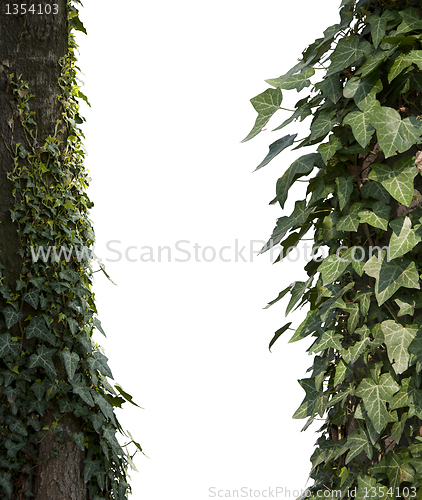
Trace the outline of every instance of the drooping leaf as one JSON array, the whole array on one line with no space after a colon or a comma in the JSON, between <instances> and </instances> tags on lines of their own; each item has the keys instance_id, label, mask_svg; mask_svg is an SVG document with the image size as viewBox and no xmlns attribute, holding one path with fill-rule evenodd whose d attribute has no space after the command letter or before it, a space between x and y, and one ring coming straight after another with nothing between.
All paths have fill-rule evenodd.
<instances>
[{"instance_id":1,"label":"drooping leaf","mask_svg":"<svg viewBox=\"0 0 422 500\"><path fill-rule=\"evenodd\" d=\"M292 75L285 80L282 77L274 79L270 79L266 80L267 83L277 88L288 90L296 89L299 93L303 88L309 87L311 83L309 78L315 74L314 68L310 66L306 66L299 72Z\"/></svg>"},{"instance_id":2,"label":"drooping leaf","mask_svg":"<svg viewBox=\"0 0 422 500\"><path fill-rule=\"evenodd\" d=\"M265 166L282 151L293 144L294 139L297 137L297 133L292 135L287 135L279 139L273 143L269 147L269 152L262 162L256 167L255 171Z\"/></svg>"},{"instance_id":3,"label":"drooping leaf","mask_svg":"<svg viewBox=\"0 0 422 500\"><path fill-rule=\"evenodd\" d=\"M267 89L267 90L251 99L250 101L255 110L259 113L254 126L250 132L242 142L246 142L259 134L272 116L280 107L282 100L282 93L280 89Z\"/></svg>"},{"instance_id":4,"label":"drooping leaf","mask_svg":"<svg viewBox=\"0 0 422 500\"><path fill-rule=\"evenodd\" d=\"M290 326L292 323L290 322L288 323L278 330L276 331L272 339L269 344L269 349L271 352L271 348L279 337L287 330L288 330Z\"/></svg>"}]
</instances>

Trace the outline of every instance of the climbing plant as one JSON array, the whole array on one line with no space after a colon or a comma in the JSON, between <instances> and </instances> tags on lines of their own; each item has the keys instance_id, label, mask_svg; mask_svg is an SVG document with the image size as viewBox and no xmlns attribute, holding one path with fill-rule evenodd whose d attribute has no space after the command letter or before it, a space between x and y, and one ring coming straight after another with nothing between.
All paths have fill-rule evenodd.
<instances>
[{"instance_id":1,"label":"climbing plant","mask_svg":"<svg viewBox=\"0 0 422 500\"><path fill-rule=\"evenodd\" d=\"M71 498L99 498L126 499L129 492L128 466L134 466L127 447L131 443L142 452L140 445L124 432L117 419L114 410L126 401L135 404L130 396L117 384L113 386L110 381L113 377L102 349L93 339L93 329L104 334L97 312L92 290L94 233L88 214L93 205L86 194L89 178L84 165L83 135L79 125L84 121L79 112L79 99L89 102L79 88L77 78L75 30L85 31L76 7L78 0L69 0L66 7L68 18L68 47L66 55L60 60L61 74L59 81L62 114L51 134L41 142L37 126L37 114L30 108L34 96L24 74L15 74L12 61L3 60L0 69L5 75L12 97L13 118L8 122L9 128L22 127L25 141L18 143L3 140L9 154L11 168L8 177L13 186L14 205L8 209L19 239L18 257L20 264L19 280L12 284L5 284L6 263L15 257L6 254L7 241L0 242L0 395L0 498L32 498L43 479L43 466L75 448L79 451L83 491ZM51 484L55 484L66 471L64 467L55 472ZM47 486L47 498L57 498L53 486ZM122 446L116 438L116 431L128 437Z\"/></svg>"},{"instance_id":2,"label":"climbing plant","mask_svg":"<svg viewBox=\"0 0 422 500\"><path fill-rule=\"evenodd\" d=\"M268 154L257 168L262 168L282 151L296 143L294 150L311 145L313 151L297 158L277 181L275 198L270 202L284 208L291 187L300 177L306 177L307 187L305 198L296 202L292 213L279 218L270 239L261 252L277 244L286 256L308 232L312 235L314 252L324 248L328 254L322 261L311 259L304 268L309 279L289 284L270 305L291 293L287 311L305 306L309 309L303 321L295 330L290 343L310 336L315 339L308 351L314 355L309 377L299 380L307 394L293 418L309 418L305 428L318 416L324 419L311 461L311 478L315 480L309 494L315 499L337 489L336 498L422 498L422 299L421 282L422 260L422 158L419 151L422 147L422 10L417 0L342 0L340 7L340 22L326 29L323 36L307 47L297 65L281 77L266 81L272 87L250 100L259 115L245 142L260 133L274 114L286 114L280 108L284 91L309 89L308 95L297 102L294 110L274 131L310 117L310 135L297 141L297 134L286 135L272 143ZM291 327L289 322L276 332L269 347Z\"/></svg>"}]
</instances>

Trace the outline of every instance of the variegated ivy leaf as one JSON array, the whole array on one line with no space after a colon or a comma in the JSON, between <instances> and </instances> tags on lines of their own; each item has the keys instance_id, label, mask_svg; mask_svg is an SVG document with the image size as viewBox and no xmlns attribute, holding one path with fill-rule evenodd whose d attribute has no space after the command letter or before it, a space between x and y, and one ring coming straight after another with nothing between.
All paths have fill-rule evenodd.
<instances>
[{"instance_id":1,"label":"variegated ivy leaf","mask_svg":"<svg viewBox=\"0 0 422 500\"><path fill-rule=\"evenodd\" d=\"M360 335L361 340L357 342L346 350L342 350L341 354L345 362L349 364L354 364L359 357L365 350L366 346L371 343L369 336L369 330L366 325L361 328L357 329L355 333Z\"/></svg>"},{"instance_id":2,"label":"variegated ivy leaf","mask_svg":"<svg viewBox=\"0 0 422 500\"><path fill-rule=\"evenodd\" d=\"M341 341L342 335L336 334L336 330L326 330L322 335L311 347L309 350L309 354L316 352L320 352L326 349L331 348L339 350L342 348Z\"/></svg>"},{"instance_id":3,"label":"variegated ivy leaf","mask_svg":"<svg viewBox=\"0 0 422 500\"><path fill-rule=\"evenodd\" d=\"M289 343L295 342L306 337L317 330L321 325L322 321L319 317L318 310L315 309L308 312L305 320L301 323L292 337L289 341Z\"/></svg>"},{"instance_id":4,"label":"variegated ivy leaf","mask_svg":"<svg viewBox=\"0 0 422 500\"><path fill-rule=\"evenodd\" d=\"M413 31L422 30L422 20L421 20L417 10L412 7L409 7L399 12L399 14L403 20L401 24L397 27L396 35L403 33L407 33Z\"/></svg>"},{"instance_id":5,"label":"variegated ivy leaf","mask_svg":"<svg viewBox=\"0 0 422 500\"><path fill-rule=\"evenodd\" d=\"M318 268L317 271L321 273L323 286L324 285L335 282L340 276L344 274L346 270L349 266L351 264L356 247L351 247L341 254L342 255L334 254L328 255L323 261Z\"/></svg>"},{"instance_id":6,"label":"variegated ivy leaf","mask_svg":"<svg viewBox=\"0 0 422 500\"><path fill-rule=\"evenodd\" d=\"M375 291L375 295L379 306L391 297L400 287L420 289L419 280L419 275L416 267L415 262L402 259L396 259L393 261L386 260L386 251L382 249L381 256L381 262L379 262L377 255L373 255L371 259L365 264L364 269L365 273L376 279Z\"/></svg>"},{"instance_id":7,"label":"variegated ivy leaf","mask_svg":"<svg viewBox=\"0 0 422 500\"><path fill-rule=\"evenodd\" d=\"M309 87L311 83L309 79L311 77L315 74L314 68L310 66L307 66L299 72L290 76L287 80L283 81L282 82L283 78L270 79L266 80L267 83L277 88L288 90L297 89L298 92L304 88Z\"/></svg>"},{"instance_id":8,"label":"variegated ivy leaf","mask_svg":"<svg viewBox=\"0 0 422 500\"><path fill-rule=\"evenodd\" d=\"M311 173L314 167L318 166L322 167L321 157L319 153L310 153L299 158L293 162L283 175L282 177L277 180L276 189L277 199L280 204L281 208L283 208L287 199L289 189L296 179L304 175Z\"/></svg>"},{"instance_id":9,"label":"variegated ivy leaf","mask_svg":"<svg viewBox=\"0 0 422 500\"><path fill-rule=\"evenodd\" d=\"M409 117L402 120L399 112L392 108L383 106L375 108L371 116L370 121L371 125L375 127L379 144L386 158L393 156L397 153L402 153L408 150L415 144L419 144L422 133L422 122L414 117Z\"/></svg>"},{"instance_id":10,"label":"variegated ivy leaf","mask_svg":"<svg viewBox=\"0 0 422 500\"><path fill-rule=\"evenodd\" d=\"M259 113L254 126L250 132L242 142L246 142L259 134L272 116L280 107L282 100L282 93L280 89L267 89L267 90L251 99L250 101L255 109Z\"/></svg>"},{"instance_id":11,"label":"variegated ivy leaf","mask_svg":"<svg viewBox=\"0 0 422 500\"><path fill-rule=\"evenodd\" d=\"M360 211L363 203L354 203L350 208L349 213L338 220L337 225L337 229L341 231L345 231L349 232L353 231L357 231L359 224L359 219L358 214Z\"/></svg>"},{"instance_id":12,"label":"variegated ivy leaf","mask_svg":"<svg viewBox=\"0 0 422 500\"><path fill-rule=\"evenodd\" d=\"M381 81L379 78L378 72L374 73L361 79L359 86L355 93L353 97L356 104L359 109L363 112L371 112L376 108L380 106L379 102L376 98L377 93L381 92L383 88Z\"/></svg>"},{"instance_id":13,"label":"variegated ivy leaf","mask_svg":"<svg viewBox=\"0 0 422 500\"><path fill-rule=\"evenodd\" d=\"M422 50L412 50L409 52L403 53L398 56L394 62L390 70L388 75L388 79L389 83L393 80L406 68L413 64L417 65L419 69L422 69Z\"/></svg>"},{"instance_id":14,"label":"variegated ivy leaf","mask_svg":"<svg viewBox=\"0 0 422 500\"><path fill-rule=\"evenodd\" d=\"M395 162L392 169L384 164L373 164L372 169L369 175L369 179L379 182L387 190L390 195L400 203L408 207L413 199L414 187L414 177L417 175L418 171L415 165L415 157L406 157Z\"/></svg>"},{"instance_id":15,"label":"variegated ivy leaf","mask_svg":"<svg viewBox=\"0 0 422 500\"><path fill-rule=\"evenodd\" d=\"M403 482L411 482L415 481L415 472L413 468L409 463L409 461L398 456L395 452L385 454L381 461L369 468L369 472L372 474L382 473L387 475L390 488L394 491Z\"/></svg>"},{"instance_id":16,"label":"variegated ivy leaf","mask_svg":"<svg viewBox=\"0 0 422 500\"><path fill-rule=\"evenodd\" d=\"M396 373L400 374L408 368L409 360L409 355L408 348L412 341L415 337L418 330L418 326L413 324L405 327L393 320L387 320L381 323L382 330L384 335L385 343L387 347L387 353L390 361Z\"/></svg>"},{"instance_id":17,"label":"variegated ivy leaf","mask_svg":"<svg viewBox=\"0 0 422 500\"><path fill-rule=\"evenodd\" d=\"M344 309L345 305L344 300L343 302L342 296L346 293L352 288L354 287L355 283L348 283L345 287L339 289L339 291L337 292L320 306L319 313L321 319L325 322L329 316L331 311L335 311L335 309L339 308Z\"/></svg>"},{"instance_id":18,"label":"variegated ivy leaf","mask_svg":"<svg viewBox=\"0 0 422 500\"><path fill-rule=\"evenodd\" d=\"M360 211L358 215L359 215L361 223L367 223L374 227L386 230L388 226L389 214L391 207L387 205L382 201L378 201L372 205L372 211L366 210Z\"/></svg>"},{"instance_id":19,"label":"variegated ivy leaf","mask_svg":"<svg viewBox=\"0 0 422 500\"><path fill-rule=\"evenodd\" d=\"M353 134L356 140L362 147L366 147L369 143L372 137L375 130L369 122L370 112L365 113L360 111L355 111L347 114L343 121L343 125L350 125L352 129Z\"/></svg>"},{"instance_id":20,"label":"variegated ivy leaf","mask_svg":"<svg viewBox=\"0 0 422 500\"><path fill-rule=\"evenodd\" d=\"M353 373L353 371L350 367L345 364L343 360L340 360L337 365L335 370L334 387L338 385L344 381L347 377Z\"/></svg>"},{"instance_id":21,"label":"variegated ivy leaf","mask_svg":"<svg viewBox=\"0 0 422 500\"><path fill-rule=\"evenodd\" d=\"M362 315L365 316L368 314L370 303L371 296L373 295L373 291L372 290L365 292L359 291L357 295L355 300L358 300L360 304L360 310Z\"/></svg>"},{"instance_id":22,"label":"variegated ivy leaf","mask_svg":"<svg viewBox=\"0 0 422 500\"><path fill-rule=\"evenodd\" d=\"M376 182L366 181L361 190L363 198L372 198L376 200L385 202L387 204L390 200L390 194L386 190L380 183Z\"/></svg>"},{"instance_id":23,"label":"variegated ivy leaf","mask_svg":"<svg viewBox=\"0 0 422 500\"><path fill-rule=\"evenodd\" d=\"M371 15L366 18L366 22L368 22L371 26L371 32L372 42L375 48L377 48L381 40L385 35L388 21L394 20L395 16L391 11L387 10L387 11L383 12L382 16L375 15Z\"/></svg>"},{"instance_id":24,"label":"variegated ivy leaf","mask_svg":"<svg viewBox=\"0 0 422 500\"><path fill-rule=\"evenodd\" d=\"M291 291L291 297L285 313L286 317L289 313L297 303L302 297L309 284L309 279L308 282L297 281L295 282Z\"/></svg>"},{"instance_id":25,"label":"variegated ivy leaf","mask_svg":"<svg viewBox=\"0 0 422 500\"><path fill-rule=\"evenodd\" d=\"M356 75L360 75L361 79L362 78L369 75L384 61L396 50L393 48L389 50L379 50L373 51L368 55L365 63L356 71Z\"/></svg>"},{"instance_id":26,"label":"variegated ivy leaf","mask_svg":"<svg viewBox=\"0 0 422 500\"><path fill-rule=\"evenodd\" d=\"M417 369L418 374L422 367L422 337L420 332L413 340L409 346L409 353L414 354L418 362ZM422 405L422 400L421 402L421 407Z\"/></svg>"},{"instance_id":27,"label":"variegated ivy leaf","mask_svg":"<svg viewBox=\"0 0 422 500\"><path fill-rule=\"evenodd\" d=\"M399 312L397 313L397 317L400 317L405 315L409 315L413 316L415 309L416 302L412 299L403 297L404 301L398 298L393 301L397 304L399 308Z\"/></svg>"},{"instance_id":28,"label":"variegated ivy leaf","mask_svg":"<svg viewBox=\"0 0 422 500\"><path fill-rule=\"evenodd\" d=\"M353 304L348 304L345 310L349 315L347 322L347 328L349 333L353 333L355 330L360 318L360 314L359 305L355 303Z\"/></svg>"},{"instance_id":29,"label":"variegated ivy leaf","mask_svg":"<svg viewBox=\"0 0 422 500\"><path fill-rule=\"evenodd\" d=\"M334 192L334 188L330 184L326 184L321 176L320 176L315 179L314 186L311 182L308 187L308 192L312 192L312 195L309 204L312 205L317 201L326 198L330 194ZM309 189L313 187L313 190Z\"/></svg>"},{"instance_id":30,"label":"variegated ivy leaf","mask_svg":"<svg viewBox=\"0 0 422 500\"><path fill-rule=\"evenodd\" d=\"M347 455L345 464L347 465L349 462L363 451L369 459L372 459L373 452L373 448L370 439L365 430L354 431L354 433L348 437L348 444L350 445L350 449ZM370 478L375 482L377 480Z\"/></svg>"},{"instance_id":31,"label":"variegated ivy leaf","mask_svg":"<svg viewBox=\"0 0 422 500\"><path fill-rule=\"evenodd\" d=\"M316 389L315 380L314 378L305 379L299 380L299 383L304 390L306 391L306 395L301 405L296 411L293 416L295 419L308 417L318 413L322 416L325 407L327 396L324 396L323 392Z\"/></svg>"},{"instance_id":32,"label":"variegated ivy leaf","mask_svg":"<svg viewBox=\"0 0 422 500\"><path fill-rule=\"evenodd\" d=\"M389 373L384 373L379 378L379 382L377 383L373 380L369 378L363 379L356 391L356 395L363 400L364 407L376 431L379 433L384 429L388 422L388 412L386 408L386 402L399 390L399 386L393 379Z\"/></svg>"},{"instance_id":33,"label":"variegated ivy leaf","mask_svg":"<svg viewBox=\"0 0 422 500\"><path fill-rule=\"evenodd\" d=\"M343 210L345 206L349 200L352 192L353 192L353 181L354 175L347 177L337 177L336 179L337 193L337 197L339 201L340 210Z\"/></svg>"},{"instance_id":34,"label":"variegated ivy leaf","mask_svg":"<svg viewBox=\"0 0 422 500\"><path fill-rule=\"evenodd\" d=\"M360 40L360 37L355 35L350 38L340 40L335 49L331 55L331 64L326 75L330 75L335 73L339 73L356 62L363 57L364 54L370 50L370 46L369 42Z\"/></svg>"},{"instance_id":35,"label":"variegated ivy leaf","mask_svg":"<svg viewBox=\"0 0 422 500\"><path fill-rule=\"evenodd\" d=\"M340 92L341 88L341 83L340 78L338 74L335 74L327 78L324 78L324 80L315 84L315 88L321 91L324 97L328 97L335 105L341 96Z\"/></svg>"},{"instance_id":36,"label":"variegated ivy leaf","mask_svg":"<svg viewBox=\"0 0 422 500\"><path fill-rule=\"evenodd\" d=\"M394 259L403 255L412 250L421 240L421 239L412 228L410 217L400 217L390 222L390 226L393 230L390 240L389 247L390 248L389 255L389 259Z\"/></svg>"},{"instance_id":37,"label":"variegated ivy leaf","mask_svg":"<svg viewBox=\"0 0 422 500\"><path fill-rule=\"evenodd\" d=\"M262 162L256 167L255 171L265 166L282 151L293 144L294 140L297 136L297 133L292 135L287 135L279 139L273 143L269 147L269 152Z\"/></svg>"},{"instance_id":38,"label":"variegated ivy leaf","mask_svg":"<svg viewBox=\"0 0 422 500\"><path fill-rule=\"evenodd\" d=\"M286 217L282 217L277 220L276 228L275 226L271 237L264 247L261 249L260 253L263 253L275 245L279 243L289 229L299 224L303 224L307 219L313 208L306 208L306 200L305 200L295 202L295 208L293 212L290 216Z\"/></svg>"},{"instance_id":39,"label":"variegated ivy leaf","mask_svg":"<svg viewBox=\"0 0 422 500\"><path fill-rule=\"evenodd\" d=\"M317 139L322 139L331 131L334 126L339 120L335 117L336 109L322 112L317 115L312 122L310 128L311 132L310 136L310 140Z\"/></svg>"},{"instance_id":40,"label":"variegated ivy leaf","mask_svg":"<svg viewBox=\"0 0 422 500\"><path fill-rule=\"evenodd\" d=\"M349 79L344 87L343 92L344 97L350 99L348 98L352 98L355 94L360 84L361 78L354 76L353 77Z\"/></svg>"},{"instance_id":41,"label":"variegated ivy leaf","mask_svg":"<svg viewBox=\"0 0 422 500\"><path fill-rule=\"evenodd\" d=\"M333 135L332 134L329 138L329 142L327 143L321 144L317 149L317 150L321 155L323 161L326 166L328 161L342 146L342 145L339 139Z\"/></svg>"}]
</instances>

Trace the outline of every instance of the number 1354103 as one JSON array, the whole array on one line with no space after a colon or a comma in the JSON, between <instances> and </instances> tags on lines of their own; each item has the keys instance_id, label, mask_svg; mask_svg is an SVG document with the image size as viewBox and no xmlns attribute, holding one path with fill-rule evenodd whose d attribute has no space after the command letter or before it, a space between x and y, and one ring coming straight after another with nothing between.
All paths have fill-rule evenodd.
<instances>
[{"instance_id":1,"label":"number 1354103","mask_svg":"<svg viewBox=\"0 0 422 500\"><path fill-rule=\"evenodd\" d=\"M49 3L41 4L14 4L9 3L5 4L6 14L11 15L24 15L28 13L30 14L39 15L58 14L58 4L47 4Z\"/></svg>"}]
</instances>

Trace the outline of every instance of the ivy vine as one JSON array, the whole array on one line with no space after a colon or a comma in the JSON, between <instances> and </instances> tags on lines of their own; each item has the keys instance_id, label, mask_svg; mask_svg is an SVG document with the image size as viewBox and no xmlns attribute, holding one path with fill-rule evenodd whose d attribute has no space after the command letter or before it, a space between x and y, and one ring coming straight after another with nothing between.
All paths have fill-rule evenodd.
<instances>
[{"instance_id":1,"label":"ivy vine","mask_svg":"<svg viewBox=\"0 0 422 500\"><path fill-rule=\"evenodd\" d=\"M284 209L290 188L299 178L306 177L308 184L305 199L297 201L291 214L279 218L270 239L261 251L279 243L285 255L310 231L314 235L314 252L323 247L328 249L328 255L321 263L311 259L305 268L309 279L289 284L269 306L291 293L286 312L309 305L306 317L295 331L290 343L310 336L315 339L308 351L314 355L310 376L299 381L307 394L293 418L308 418L305 428L318 416L325 418L311 461L314 483L310 490L312 499L338 489L337 498L422 498L422 300L421 281L422 259L422 166L420 154L422 147L422 12L419 2L408 0L342 0L340 8L340 22L326 29L323 36L306 48L299 63L279 78L266 81L272 87L250 100L258 114L254 127L244 140L250 140L262 131L270 119L280 108L284 91L310 89L309 95L297 102L293 113L274 130L280 130L296 121L311 117L310 135L298 141L295 134L288 134L271 144L269 153L257 168L262 168L293 143L298 143L294 149L315 145L317 151L298 157L277 181L275 198L270 202ZM291 326L289 322L275 333L269 347ZM323 76L318 82L315 69L321 69Z\"/></svg>"},{"instance_id":2,"label":"ivy vine","mask_svg":"<svg viewBox=\"0 0 422 500\"><path fill-rule=\"evenodd\" d=\"M60 94L59 99L62 106L62 119L57 122L53 135L48 136L43 144L38 143L36 116L31 109L31 90L23 75L16 75L8 65L8 61L3 61L8 83L12 89L15 115L24 128L26 143L7 144L14 167L8 178L13 183L15 204L10 210L11 219L17 224L20 245L19 254L22 264L19 278L13 288L4 284L4 262L0 253L0 302L2 306L0 320L0 394L2 398L0 409L0 497L10 498L17 489L23 476L33 476L41 459L38 455L39 444L48 432L55 432L57 444L47 459L51 460L58 455L67 438L61 423L66 415L72 414L78 418L80 428L68 437L85 453L83 475L89 497L93 500L102 498L125 499L130 491L127 468L134 465L127 446L132 443L137 451L142 449L129 433L124 432L117 419L114 410L126 401L135 404L130 396L118 385L112 386L109 381L113 376L101 347L93 339L94 328L104 334L96 309L92 287L92 254L82 250L91 248L94 242L94 232L88 214L93 205L86 194L89 178L84 163L83 134L79 127L83 120L79 113L78 99L88 100L77 85L75 30L86 31L78 16L77 1L68 0L68 52L61 61ZM68 252L72 259L33 259L34 250L49 247L70 249L78 248L80 252ZM116 431L129 438L122 447L116 437ZM46 423L43 419L47 412L53 413L52 422ZM30 491L20 491L27 496L34 496Z\"/></svg>"}]
</instances>

